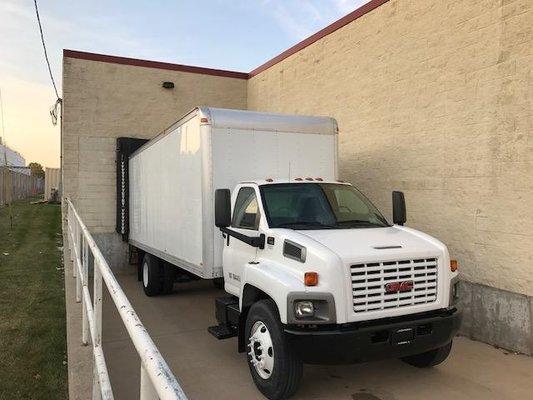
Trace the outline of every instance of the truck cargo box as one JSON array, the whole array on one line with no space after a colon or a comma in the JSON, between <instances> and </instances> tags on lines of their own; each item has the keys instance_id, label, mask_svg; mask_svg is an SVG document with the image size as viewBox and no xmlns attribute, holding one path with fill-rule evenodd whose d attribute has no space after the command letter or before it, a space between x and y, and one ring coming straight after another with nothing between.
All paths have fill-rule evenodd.
<instances>
[{"instance_id":1,"label":"truck cargo box","mask_svg":"<svg viewBox=\"0 0 533 400\"><path fill-rule=\"evenodd\" d=\"M223 239L220 231L214 227L214 190L221 188L232 188L242 180L319 177L329 180L337 179L337 126L334 118L295 116L245 111L200 107L193 110L174 124L134 152L129 159L130 243L135 246L203 278L222 277L222 253Z\"/></svg>"}]
</instances>

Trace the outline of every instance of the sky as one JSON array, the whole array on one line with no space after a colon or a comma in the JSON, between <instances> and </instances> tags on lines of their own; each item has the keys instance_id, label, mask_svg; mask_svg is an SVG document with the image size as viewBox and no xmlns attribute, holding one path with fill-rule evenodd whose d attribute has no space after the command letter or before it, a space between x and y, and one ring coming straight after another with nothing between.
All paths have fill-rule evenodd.
<instances>
[{"instance_id":1,"label":"sky","mask_svg":"<svg viewBox=\"0 0 533 400\"><path fill-rule=\"evenodd\" d=\"M369 0L156 0L105 1L38 0L38 5L53 73L61 96L62 48L137 58L248 72L300 41L364 4ZM34 161L48 167L59 167L59 126L52 126L49 110L56 100L45 62L36 19L33 0L0 0L0 86L4 115L4 142L25 157L27 163Z\"/></svg>"}]
</instances>

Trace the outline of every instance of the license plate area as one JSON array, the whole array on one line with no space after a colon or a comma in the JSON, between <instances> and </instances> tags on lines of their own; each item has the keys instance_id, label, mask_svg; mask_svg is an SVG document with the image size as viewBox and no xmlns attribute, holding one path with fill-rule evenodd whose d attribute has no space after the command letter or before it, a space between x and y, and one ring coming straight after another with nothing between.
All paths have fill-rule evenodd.
<instances>
[{"instance_id":1,"label":"license plate area","mask_svg":"<svg viewBox=\"0 0 533 400\"><path fill-rule=\"evenodd\" d=\"M400 328L392 332L391 337L391 341L393 345L402 345L411 343L414 339L414 329L412 328Z\"/></svg>"}]
</instances>

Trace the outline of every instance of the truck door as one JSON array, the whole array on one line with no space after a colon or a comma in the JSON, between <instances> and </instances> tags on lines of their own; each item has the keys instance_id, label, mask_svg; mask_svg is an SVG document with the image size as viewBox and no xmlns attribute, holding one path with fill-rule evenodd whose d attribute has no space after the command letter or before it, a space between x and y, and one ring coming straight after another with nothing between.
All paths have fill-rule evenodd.
<instances>
[{"instance_id":1,"label":"truck door","mask_svg":"<svg viewBox=\"0 0 533 400\"><path fill-rule=\"evenodd\" d=\"M230 236L229 243L226 241L223 253L223 258L225 285L226 291L235 295L240 295L241 280L244 267L247 263L255 261L257 250L258 249ZM236 231L249 236L258 236L258 232L260 219L260 215L256 191L253 187L247 186L242 186L237 188L237 194L234 204L231 228Z\"/></svg>"}]
</instances>

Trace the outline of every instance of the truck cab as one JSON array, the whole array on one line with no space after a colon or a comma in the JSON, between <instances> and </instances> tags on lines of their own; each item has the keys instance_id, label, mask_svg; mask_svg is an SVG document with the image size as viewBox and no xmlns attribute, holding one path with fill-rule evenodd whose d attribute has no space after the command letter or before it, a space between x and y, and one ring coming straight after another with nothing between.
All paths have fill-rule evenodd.
<instances>
[{"instance_id":1,"label":"truck cab","mask_svg":"<svg viewBox=\"0 0 533 400\"><path fill-rule=\"evenodd\" d=\"M436 239L419 231L405 227L405 202L402 192L393 192L393 224L389 223L380 211L359 191L349 183L302 177L293 179L272 179L239 183L233 190L217 189L215 195L215 223L224 239L223 259L224 288L230 296L216 300L216 313L219 325L209 329L218 338L239 336L239 351L247 351L251 374L259 390L272 400L289 397L296 389L301 376L303 363L337 364L358 362L395 357L419 367L433 366L445 360L450 351L452 340L460 325L460 314L456 307L457 263L450 259L446 246Z\"/></svg>"}]
</instances>

